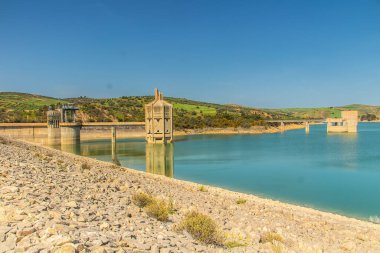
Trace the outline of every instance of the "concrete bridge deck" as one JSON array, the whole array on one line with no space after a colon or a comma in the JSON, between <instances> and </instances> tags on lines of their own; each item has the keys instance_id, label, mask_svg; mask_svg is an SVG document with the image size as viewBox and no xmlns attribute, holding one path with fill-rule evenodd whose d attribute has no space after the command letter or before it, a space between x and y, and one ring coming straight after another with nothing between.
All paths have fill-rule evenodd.
<instances>
[{"instance_id":1,"label":"concrete bridge deck","mask_svg":"<svg viewBox=\"0 0 380 253\"><path fill-rule=\"evenodd\" d=\"M79 125L83 127L107 127L128 126L145 126L145 122L87 122L83 123L60 123L61 126L70 126ZM47 123L0 123L0 128L47 128Z\"/></svg>"},{"instance_id":2,"label":"concrete bridge deck","mask_svg":"<svg viewBox=\"0 0 380 253\"><path fill-rule=\"evenodd\" d=\"M145 126L145 122L85 122L83 123L60 123L61 126L82 125L80 126L84 127L106 127L129 126ZM47 127L47 123L0 123L0 128L45 128ZM323 119L300 119L296 120L265 120L265 122L270 123L303 123L307 122L309 123L324 122L327 120Z\"/></svg>"}]
</instances>

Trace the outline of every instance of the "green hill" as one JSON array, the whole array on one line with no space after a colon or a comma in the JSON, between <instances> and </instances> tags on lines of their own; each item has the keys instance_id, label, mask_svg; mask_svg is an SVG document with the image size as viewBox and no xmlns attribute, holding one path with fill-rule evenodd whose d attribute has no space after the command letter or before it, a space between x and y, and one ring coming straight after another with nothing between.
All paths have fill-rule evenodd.
<instances>
[{"instance_id":1,"label":"green hill","mask_svg":"<svg viewBox=\"0 0 380 253\"><path fill-rule=\"evenodd\" d=\"M169 98L165 98L174 105L174 124L177 129L192 129L210 127L248 127L254 125L260 125L264 124L263 120L268 119L302 119L334 117L338 117L341 110L358 110L363 119L372 118L380 118L380 106L373 106L356 104L337 107L313 108L260 109L258 109L231 104L225 105L195 101L182 98ZM24 93L8 92L0 92L0 122L45 122L48 106L56 106L67 103L74 103L80 108L79 115L80 119L85 122L118 121L122 122L129 121L144 121L144 105L154 99L150 96L126 96L118 98L98 99L85 97L61 99Z\"/></svg>"},{"instance_id":2,"label":"green hill","mask_svg":"<svg viewBox=\"0 0 380 253\"><path fill-rule=\"evenodd\" d=\"M357 104L350 105L333 107L309 108L295 108L273 109L262 109L269 113L273 113L279 115L283 118L312 119L320 119L328 117L340 117L340 111L345 110L357 110L362 119L365 119L369 117L374 118L380 119L380 106L376 106Z\"/></svg>"},{"instance_id":3,"label":"green hill","mask_svg":"<svg viewBox=\"0 0 380 253\"><path fill-rule=\"evenodd\" d=\"M55 105L59 104L68 103L66 101L59 99L37 95L23 93L9 92L0 92L0 122L45 122L46 118L45 113L49 105Z\"/></svg>"},{"instance_id":4,"label":"green hill","mask_svg":"<svg viewBox=\"0 0 380 253\"><path fill-rule=\"evenodd\" d=\"M4 92L0 94L0 122L46 122L46 111L49 106L55 106L66 103L74 103L80 108L79 115L80 119L85 122L118 121L144 121L144 105L154 99L150 96L126 96L118 98L101 99L89 98L85 97L61 99L22 93L14 93ZM169 97L165 99L174 105L174 124L177 129L191 129L209 127L248 127L253 125L262 124L264 119L272 118L276 118L275 114L265 112L261 110L252 108L233 105L224 105L208 103L179 98L171 98Z\"/></svg>"}]
</instances>

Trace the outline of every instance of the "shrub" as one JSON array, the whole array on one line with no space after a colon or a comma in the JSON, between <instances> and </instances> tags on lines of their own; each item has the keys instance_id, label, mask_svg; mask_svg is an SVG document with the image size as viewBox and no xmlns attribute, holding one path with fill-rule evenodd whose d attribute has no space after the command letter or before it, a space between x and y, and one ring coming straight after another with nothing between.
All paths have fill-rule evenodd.
<instances>
[{"instance_id":1,"label":"shrub","mask_svg":"<svg viewBox=\"0 0 380 253\"><path fill-rule=\"evenodd\" d=\"M148 215L155 218L160 221L168 221L169 215L171 212L171 208L169 203L163 200L159 200L153 199L153 201L147 205L146 204L145 210Z\"/></svg>"},{"instance_id":2,"label":"shrub","mask_svg":"<svg viewBox=\"0 0 380 253\"><path fill-rule=\"evenodd\" d=\"M38 158L42 158L42 155L40 153L36 152L34 153L34 157Z\"/></svg>"},{"instance_id":3,"label":"shrub","mask_svg":"<svg viewBox=\"0 0 380 253\"><path fill-rule=\"evenodd\" d=\"M244 204L248 201L245 199L240 198L236 200L236 204Z\"/></svg>"},{"instance_id":4,"label":"shrub","mask_svg":"<svg viewBox=\"0 0 380 253\"><path fill-rule=\"evenodd\" d=\"M0 143L5 145L6 143L7 145L7 142L4 138L0 137Z\"/></svg>"},{"instance_id":5,"label":"shrub","mask_svg":"<svg viewBox=\"0 0 380 253\"><path fill-rule=\"evenodd\" d=\"M177 227L177 230L181 231L185 230L190 234L196 239L204 243L208 244L212 244L221 245L222 243L222 238L218 227L214 220L213 220L208 216L198 212L192 211L187 214Z\"/></svg>"},{"instance_id":6,"label":"shrub","mask_svg":"<svg viewBox=\"0 0 380 253\"><path fill-rule=\"evenodd\" d=\"M154 198L150 195L144 192L139 192L132 195L132 200L134 204L141 208L142 208L154 202Z\"/></svg>"},{"instance_id":7,"label":"shrub","mask_svg":"<svg viewBox=\"0 0 380 253\"><path fill-rule=\"evenodd\" d=\"M273 244L271 246L273 253L282 253L284 249L285 248L281 245L277 243Z\"/></svg>"},{"instance_id":8,"label":"shrub","mask_svg":"<svg viewBox=\"0 0 380 253\"><path fill-rule=\"evenodd\" d=\"M174 214L176 211L174 206L174 202L172 198L170 197L168 202L169 214Z\"/></svg>"},{"instance_id":9,"label":"shrub","mask_svg":"<svg viewBox=\"0 0 380 253\"><path fill-rule=\"evenodd\" d=\"M205 186L202 185L197 189L202 192L207 192L207 190Z\"/></svg>"},{"instance_id":10,"label":"shrub","mask_svg":"<svg viewBox=\"0 0 380 253\"><path fill-rule=\"evenodd\" d=\"M225 247L229 248L242 247L247 245L248 244L237 242L239 241L227 241L229 242L225 242L224 245Z\"/></svg>"},{"instance_id":11,"label":"shrub","mask_svg":"<svg viewBox=\"0 0 380 253\"><path fill-rule=\"evenodd\" d=\"M88 163L83 163L81 166L82 170L90 170L91 169L90 165L86 164Z\"/></svg>"},{"instance_id":12,"label":"shrub","mask_svg":"<svg viewBox=\"0 0 380 253\"><path fill-rule=\"evenodd\" d=\"M262 235L261 235L259 243L264 243L271 242L269 243L277 242L281 242L283 243L285 241L283 237L280 235L274 232L267 232Z\"/></svg>"}]
</instances>

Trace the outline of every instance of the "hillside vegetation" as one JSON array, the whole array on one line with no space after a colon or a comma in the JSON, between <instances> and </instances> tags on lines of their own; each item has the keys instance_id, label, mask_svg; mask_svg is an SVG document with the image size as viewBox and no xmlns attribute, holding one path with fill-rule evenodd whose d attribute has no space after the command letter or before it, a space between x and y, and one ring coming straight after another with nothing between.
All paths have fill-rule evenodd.
<instances>
[{"instance_id":1,"label":"hillside vegetation","mask_svg":"<svg viewBox=\"0 0 380 253\"><path fill-rule=\"evenodd\" d=\"M49 97L20 93L0 93L0 122L45 122L48 106L58 106L65 103L73 103L80 108L79 115L80 119L84 122L118 121L121 122L144 121L144 105L153 100L153 97L147 96L126 96L118 98L98 99L84 97L63 99L57 99ZM174 124L177 129L190 129L210 127L249 127L253 125L260 125L264 124L263 120L277 117L275 114L266 112L256 109L234 105L223 105L201 102L178 98L167 98L165 99L174 105Z\"/></svg>"},{"instance_id":2,"label":"hillside vegetation","mask_svg":"<svg viewBox=\"0 0 380 253\"><path fill-rule=\"evenodd\" d=\"M31 94L10 92L0 92L0 122L46 122L46 112L49 105L54 105L67 103L66 101L59 99Z\"/></svg>"},{"instance_id":3,"label":"hillside vegetation","mask_svg":"<svg viewBox=\"0 0 380 253\"><path fill-rule=\"evenodd\" d=\"M366 119L373 120L380 119L380 106L374 106L358 104L352 104L352 105L333 107L309 108L295 108L273 109L262 109L269 113L275 114L282 118L313 119L323 119L329 117L340 117L340 112L344 110L357 110L362 120L368 120Z\"/></svg>"},{"instance_id":4,"label":"hillside vegetation","mask_svg":"<svg viewBox=\"0 0 380 253\"><path fill-rule=\"evenodd\" d=\"M380 118L380 106L373 106L356 104L338 107L312 108L261 109L250 108L237 105L223 105L196 101L180 98L169 98L165 99L174 105L174 124L177 129L193 129L209 127L215 127L219 128L230 127L249 127L253 125L263 125L265 119L320 119L328 117L340 117L340 110L358 110L363 120ZM49 106L57 106L67 103L74 103L80 108L79 115L80 119L84 122L100 122L105 121L112 122L139 122L144 121L144 105L154 99L150 96L124 96L119 98L99 99L85 97L61 99L24 93L6 92L0 92L0 122L46 122L46 112Z\"/></svg>"}]
</instances>

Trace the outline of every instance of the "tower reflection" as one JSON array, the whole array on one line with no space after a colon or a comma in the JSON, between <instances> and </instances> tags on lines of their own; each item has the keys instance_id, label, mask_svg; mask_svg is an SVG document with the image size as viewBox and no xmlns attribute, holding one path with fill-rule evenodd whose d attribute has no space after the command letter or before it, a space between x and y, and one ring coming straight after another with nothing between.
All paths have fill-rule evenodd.
<instances>
[{"instance_id":1,"label":"tower reflection","mask_svg":"<svg viewBox=\"0 0 380 253\"><path fill-rule=\"evenodd\" d=\"M76 143L70 144L65 144L61 143L61 151L62 151L75 154L80 155L81 153L81 147L80 142Z\"/></svg>"},{"instance_id":2,"label":"tower reflection","mask_svg":"<svg viewBox=\"0 0 380 253\"><path fill-rule=\"evenodd\" d=\"M164 144L156 144L146 143L146 172L155 174L164 175L168 177L174 177L174 146L172 143Z\"/></svg>"}]
</instances>

